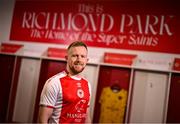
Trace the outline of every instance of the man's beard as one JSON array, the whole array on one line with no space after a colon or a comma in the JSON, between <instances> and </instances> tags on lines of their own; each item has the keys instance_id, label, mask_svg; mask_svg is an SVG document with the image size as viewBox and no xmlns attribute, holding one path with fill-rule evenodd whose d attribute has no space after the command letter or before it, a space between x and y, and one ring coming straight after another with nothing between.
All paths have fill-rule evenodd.
<instances>
[{"instance_id":1,"label":"man's beard","mask_svg":"<svg viewBox=\"0 0 180 124\"><path fill-rule=\"evenodd\" d=\"M76 70L73 66L69 66L70 69L74 76L75 75L80 73L84 70L85 66L84 68L83 66L81 70Z\"/></svg>"}]
</instances>

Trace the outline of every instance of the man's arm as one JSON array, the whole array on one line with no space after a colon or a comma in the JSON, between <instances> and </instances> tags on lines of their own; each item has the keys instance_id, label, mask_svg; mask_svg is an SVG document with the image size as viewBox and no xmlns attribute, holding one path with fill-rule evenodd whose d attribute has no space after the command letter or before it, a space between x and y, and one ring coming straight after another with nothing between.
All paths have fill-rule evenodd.
<instances>
[{"instance_id":1,"label":"man's arm","mask_svg":"<svg viewBox=\"0 0 180 124\"><path fill-rule=\"evenodd\" d=\"M91 123L92 121L91 120L90 107L88 107L87 112L86 122L85 120L86 123Z\"/></svg>"},{"instance_id":2,"label":"man's arm","mask_svg":"<svg viewBox=\"0 0 180 124\"><path fill-rule=\"evenodd\" d=\"M46 106L40 106L39 110L38 121L40 123L48 123L48 120L51 115L52 115L53 109L54 108L50 108Z\"/></svg>"}]
</instances>

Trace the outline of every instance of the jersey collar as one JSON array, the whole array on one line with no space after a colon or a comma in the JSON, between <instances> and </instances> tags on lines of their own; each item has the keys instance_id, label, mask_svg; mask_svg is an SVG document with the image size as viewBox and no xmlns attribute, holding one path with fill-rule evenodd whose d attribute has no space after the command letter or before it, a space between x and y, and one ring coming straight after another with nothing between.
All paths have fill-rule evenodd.
<instances>
[{"instance_id":1,"label":"jersey collar","mask_svg":"<svg viewBox=\"0 0 180 124\"><path fill-rule=\"evenodd\" d=\"M67 74L69 73L66 69L64 72L65 74L73 79L77 80L81 80L83 78L76 76L78 75L71 76Z\"/></svg>"}]
</instances>

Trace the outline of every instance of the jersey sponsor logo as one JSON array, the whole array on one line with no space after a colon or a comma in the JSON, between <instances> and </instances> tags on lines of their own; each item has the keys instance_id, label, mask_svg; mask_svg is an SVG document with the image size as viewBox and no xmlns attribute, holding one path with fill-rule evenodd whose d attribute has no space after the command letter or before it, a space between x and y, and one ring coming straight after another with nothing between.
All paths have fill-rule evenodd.
<instances>
[{"instance_id":1,"label":"jersey sponsor logo","mask_svg":"<svg viewBox=\"0 0 180 124\"><path fill-rule=\"evenodd\" d=\"M75 119L80 118L85 118L86 116L86 114L84 113L67 113L67 118L77 118Z\"/></svg>"},{"instance_id":2,"label":"jersey sponsor logo","mask_svg":"<svg viewBox=\"0 0 180 124\"><path fill-rule=\"evenodd\" d=\"M76 104L75 109L78 111L76 112L81 112L85 111L86 105L86 100L81 100Z\"/></svg>"}]
</instances>

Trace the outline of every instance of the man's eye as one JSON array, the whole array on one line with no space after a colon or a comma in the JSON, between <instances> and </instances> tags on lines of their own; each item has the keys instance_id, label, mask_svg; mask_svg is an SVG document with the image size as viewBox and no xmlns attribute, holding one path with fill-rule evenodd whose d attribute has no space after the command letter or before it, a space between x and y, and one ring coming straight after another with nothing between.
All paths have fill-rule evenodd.
<instances>
[{"instance_id":1,"label":"man's eye","mask_svg":"<svg viewBox=\"0 0 180 124\"><path fill-rule=\"evenodd\" d=\"M85 58L85 56L83 55L80 57Z\"/></svg>"},{"instance_id":2,"label":"man's eye","mask_svg":"<svg viewBox=\"0 0 180 124\"><path fill-rule=\"evenodd\" d=\"M72 57L77 57L77 55L72 55Z\"/></svg>"}]
</instances>

